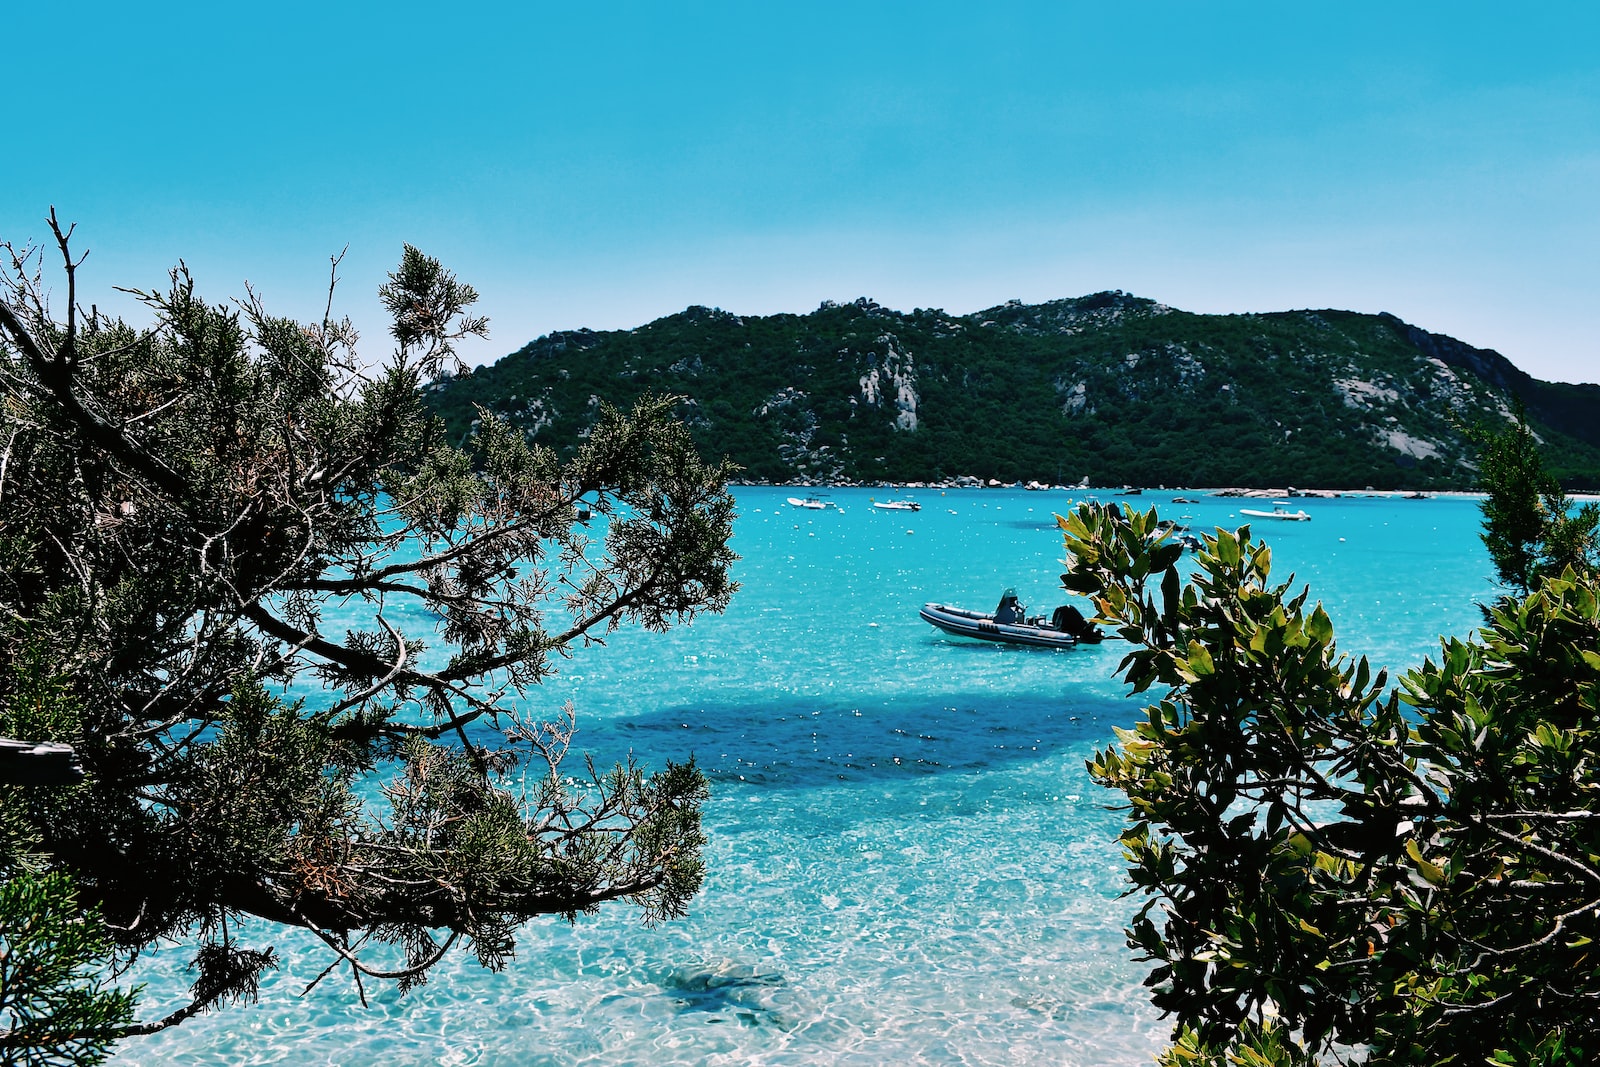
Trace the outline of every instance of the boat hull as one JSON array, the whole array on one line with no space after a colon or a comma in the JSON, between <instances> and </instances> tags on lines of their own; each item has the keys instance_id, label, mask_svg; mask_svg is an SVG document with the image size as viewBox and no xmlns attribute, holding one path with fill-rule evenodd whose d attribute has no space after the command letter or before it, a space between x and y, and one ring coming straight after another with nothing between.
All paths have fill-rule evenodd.
<instances>
[{"instance_id":1,"label":"boat hull","mask_svg":"<svg viewBox=\"0 0 1600 1067\"><path fill-rule=\"evenodd\" d=\"M1069 648L1081 643L1072 635L1056 629L1026 624L1003 624L995 622L993 616L941 604L927 603L919 612L921 619L950 635L987 641L1047 648Z\"/></svg>"},{"instance_id":2,"label":"boat hull","mask_svg":"<svg viewBox=\"0 0 1600 1067\"><path fill-rule=\"evenodd\" d=\"M1241 508L1239 513L1246 516L1285 521L1310 521L1311 516L1303 510L1294 512L1280 511L1269 511Z\"/></svg>"}]
</instances>

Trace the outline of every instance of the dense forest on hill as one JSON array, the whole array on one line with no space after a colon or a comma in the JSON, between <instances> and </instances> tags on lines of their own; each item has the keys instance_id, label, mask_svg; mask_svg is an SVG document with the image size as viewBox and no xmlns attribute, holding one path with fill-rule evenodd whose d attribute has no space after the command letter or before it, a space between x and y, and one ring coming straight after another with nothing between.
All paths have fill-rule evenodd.
<instances>
[{"instance_id":1,"label":"dense forest on hill","mask_svg":"<svg viewBox=\"0 0 1600 1067\"><path fill-rule=\"evenodd\" d=\"M1558 473L1569 486L1600 486L1600 387L1539 382L1496 353L1411 326L1392 316L1326 310L1236 315L1194 315L1118 291L1036 305L1014 302L963 317L928 308L899 313L868 300L824 305L810 314L747 317L698 306L629 331L563 331L540 338L489 367L430 386L427 399L456 436L469 432L479 406L508 418L534 439L568 452L594 422L602 402L625 407L644 392L673 393L703 452L731 457L751 481L844 482L935 480L961 476L1101 485L1465 488L1473 482L1465 425L1503 422L1520 395Z\"/></svg>"}]
</instances>

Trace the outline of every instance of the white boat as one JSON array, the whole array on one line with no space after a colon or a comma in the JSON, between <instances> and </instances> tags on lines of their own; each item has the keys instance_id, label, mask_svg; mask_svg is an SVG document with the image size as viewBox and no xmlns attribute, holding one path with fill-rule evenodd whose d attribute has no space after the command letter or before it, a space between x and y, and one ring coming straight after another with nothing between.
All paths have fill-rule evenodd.
<instances>
[{"instance_id":1,"label":"white boat","mask_svg":"<svg viewBox=\"0 0 1600 1067\"><path fill-rule=\"evenodd\" d=\"M813 497L803 498L790 497L786 500L793 506L813 510L826 510L830 505L830 503Z\"/></svg>"},{"instance_id":2,"label":"white boat","mask_svg":"<svg viewBox=\"0 0 1600 1067\"><path fill-rule=\"evenodd\" d=\"M919 511L921 506L913 501L895 501L873 501L873 506L879 509L897 511Z\"/></svg>"},{"instance_id":3,"label":"white boat","mask_svg":"<svg viewBox=\"0 0 1600 1067\"><path fill-rule=\"evenodd\" d=\"M1098 643L1104 636L1075 609L1065 605L1057 608L1051 617L1027 617L1025 608L1019 603L1013 590L1007 589L994 613L988 614L936 603L925 604L919 611L920 618L950 635L1004 643L1053 648L1069 648L1081 643Z\"/></svg>"},{"instance_id":4,"label":"white boat","mask_svg":"<svg viewBox=\"0 0 1600 1067\"><path fill-rule=\"evenodd\" d=\"M1302 509L1292 512L1288 511L1289 501L1273 501L1273 510L1267 511L1257 509L1241 508L1239 514L1253 517L1292 521L1310 521L1311 516Z\"/></svg>"}]
</instances>

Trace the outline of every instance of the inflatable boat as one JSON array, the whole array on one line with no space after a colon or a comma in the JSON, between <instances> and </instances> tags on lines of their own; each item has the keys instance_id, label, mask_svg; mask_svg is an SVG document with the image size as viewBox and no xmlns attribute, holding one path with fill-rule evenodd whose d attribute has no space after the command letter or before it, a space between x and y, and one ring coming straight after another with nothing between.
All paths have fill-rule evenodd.
<instances>
[{"instance_id":1,"label":"inflatable boat","mask_svg":"<svg viewBox=\"0 0 1600 1067\"><path fill-rule=\"evenodd\" d=\"M1081 643L1097 643L1103 639L1101 632L1086 620L1080 612L1068 605L1059 606L1050 617L1040 616L1030 618L1009 588L994 613L987 614L967 609L934 603L926 603L918 613L922 619L945 633L974 639L1049 648L1069 648Z\"/></svg>"}]
</instances>

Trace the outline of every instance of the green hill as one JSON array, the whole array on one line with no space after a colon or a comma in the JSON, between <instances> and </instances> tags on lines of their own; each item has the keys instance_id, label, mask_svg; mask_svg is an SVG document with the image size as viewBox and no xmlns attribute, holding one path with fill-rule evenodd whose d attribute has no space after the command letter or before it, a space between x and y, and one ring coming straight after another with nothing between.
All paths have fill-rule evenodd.
<instances>
[{"instance_id":1,"label":"green hill","mask_svg":"<svg viewBox=\"0 0 1600 1067\"><path fill-rule=\"evenodd\" d=\"M564 331L540 338L491 366L428 386L428 399L456 435L469 433L478 404L509 419L534 439L566 451L586 432L602 400L623 407L646 390L683 396L681 411L705 453L730 456L750 480L844 482L935 480L959 477L1110 485L1466 488L1473 480L1461 424L1507 418L1513 393L1523 398L1555 468L1569 484L1600 485L1600 386L1538 382L1496 353L1418 329L1390 316L1324 310L1224 316L1190 314L1118 291L1036 305L1014 302L964 317L926 309L898 313L865 299L800 315L745 317L698 306L629 331Z\"/></svg>"}]
</instances>

